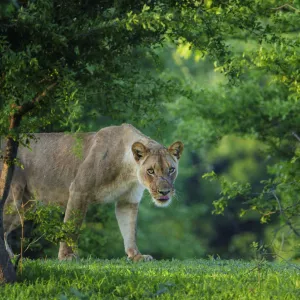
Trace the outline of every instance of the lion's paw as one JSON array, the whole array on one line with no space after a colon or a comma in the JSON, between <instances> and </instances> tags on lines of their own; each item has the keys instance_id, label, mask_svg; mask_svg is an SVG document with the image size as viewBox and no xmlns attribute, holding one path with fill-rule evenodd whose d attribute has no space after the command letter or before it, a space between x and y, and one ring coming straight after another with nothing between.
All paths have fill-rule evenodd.
<instances>
[{"instance_id":1,"label":"lion's paw","mask_svg":"<svg viewBox=\"0 0 300 300\"><path fill-rule=\"evenodd\" d=\"M79 258L76 254L72 253L72 254L65 255L63 256L59 256L59 260L62 261L71 261L78 260Z\"/></svg>"},{"instance_id":2,"label":"lion's paw","mask_svg":"<svg viewBox=\"0 0 300 300\"><path fill-rule=\"evenodd\" d=\"M155 259L150 255L142 255L144 261L151 261Z\"/></svg>"},{"instance_id":3,"label":"lion's paw","mask_svg":"<svg viewBox=\"0 0 300 300\"><path fill-rule=\"evenodd\" d=\"M153 260L153 257L149 255L144 255L140 254L138 250L135 248L130 248L125 252L127 252L128 258L128 260L130 260L134 262L145 261L149 261Z\"/></svg>"},{"instance_id":4,"label":"lion's paw","mask_svg":"<svg viewBox=\"0 0 300 300\"><path fill-rule=\"evenodd\" d=\"M145 255L139 254L136 255L130 259L135 262L148 261L152 261L153 259L153 257L149 255Z\"/></svg>"}]
</instances>

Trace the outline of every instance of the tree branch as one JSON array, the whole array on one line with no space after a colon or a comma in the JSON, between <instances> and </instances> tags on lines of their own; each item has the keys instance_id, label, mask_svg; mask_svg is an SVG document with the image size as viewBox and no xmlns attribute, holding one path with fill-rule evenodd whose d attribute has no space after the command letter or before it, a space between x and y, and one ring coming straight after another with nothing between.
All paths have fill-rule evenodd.
<instances>
[{"instance_id":1,"label":"tree branch","mask_svg":"<svg viewBox=\"0 0 300 300\"><path fill-rule=\"evenodd\" d=\"M292 132L292 134L300 143L300 137L296 134L298 133Z\"/></svg>"},{"instance_id":2,"label":"tree branch","mask_svg":"<svg viewBox=\"0 0 300 300\"><path fill-rule=\"evenodd\" d=\"M21 117L28 112L34 108L37 104L41 102L42 99L46 96L48 92L54 88L57 84L57 82L55 82L50 85L41 93L37 95L30 101L26 103L21 106L19 106L16 113L16 117Z\"/></svg>"},{"instance_id":3,"label":"tree branch","mask_svg":"<svg viewBox=\"0 0 300 300\"><path fill-rule=\"evenodd\" d=\"M46 233L43 234L39 237L33 241L29 243L27 247L24 251L24 254L30 247L30 246L39 241L45 234Z\"/></svg>"},{"instance_id":4,"label":"tree branch","mask_svg":"<svg viewBox=\"0 0 300 300\"><path fill-rule=\"evenodd\" d=\"M275 8L271 8L271 10L280 10L284 8L289 8L297 12L300 12L300 10L287 3L285 4Z\"/></svg>"},{"instance_id":5,"label":"tree branch","mask_svg":"<svg viewBox=\"0 0 300 300\"><path fill-rule=\"evenodd\" d=\"M276 191L272 191L272 193L276 200L278 204L280 213L285 219L286 221L286 223L294 233L296 235L299 237L300 237L300 233L295 229L290 221L285 215L284 210L282 208L280 201L275 192Z\"/></svg>"}]
</instances>

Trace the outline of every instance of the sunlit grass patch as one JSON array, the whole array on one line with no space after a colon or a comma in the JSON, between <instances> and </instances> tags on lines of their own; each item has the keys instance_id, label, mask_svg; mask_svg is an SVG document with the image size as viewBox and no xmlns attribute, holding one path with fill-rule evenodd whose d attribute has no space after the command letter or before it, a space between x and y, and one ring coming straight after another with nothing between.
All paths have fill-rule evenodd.
<instances>
[{"instance_id":1,"label":"sunlit grass patch","mask_svg":"<svg viewBox=\"0 0 300 300\"><path fill-rule=\"evenodd\" d=\"M261 264L254 262L213 260L159 261L140 263L132 263L124 259L116 260L90 260L75 262L61 262L54 260L48 260L24 261L22 274L19 274L19 282L14 285L8 285L0 287L0 299L149 299L155 297L162 299L300 299L300 266L290 264L270 263Z\"/></svg>"}]
</instances>

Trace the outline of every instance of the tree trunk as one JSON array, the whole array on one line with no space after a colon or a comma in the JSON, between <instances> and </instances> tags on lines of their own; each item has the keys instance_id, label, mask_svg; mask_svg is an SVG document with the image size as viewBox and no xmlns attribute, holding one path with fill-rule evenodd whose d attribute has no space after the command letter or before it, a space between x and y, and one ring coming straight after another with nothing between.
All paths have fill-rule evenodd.
<instances>
[{"instance_id":1,"label":"tree trunk","mask_svg":"<svg viewBox=\"0 0 300 300\"><path fill-rule=\"evenodd\" d=\"M0 285L4 283L12 283L16 281L16 272L14 266L11 261L7 252L5 248L5 246L4 242L2 238L0 238Z\"/></svg>"},{"instance_id":2,"label":"tree trunk","mask_svg":"<svg viewBox=\"0 0 300 300\"><path fill-rule=\"evenodd\" d=\"M11 106L14 112L10 115L10 119L9 132L7 138L5 152L3 160L3 166L2 171L0 175L0 284L5 283L12 282L16 281L16 272L14 267L10 259L5 247L4 238L3 217L4 213L4 206L6 201L9 194L10 188L12 182L15 163L17 155L19 143L19 137L18 130L21 121L24 115L25 115L34 108L35 108L38 103L41 103L42 99L47 95L48 91L52 90L58 83L54 82L45 89L42 93L38 95L30 101L20 106Z\"/></svg>"},{"instance_id":3,"label":"tree trunk","mask_svg":"<svg viewBox=\"0 0 300 300\"><path fill-rule=\"evenodd\" d=\"M5 247L4 240L4 232L3 223L4 207L6 200L9 194L10 187L12 182L16 156L17 156L18 144L17 140L14 140L10 135L7 139L4 157L3 160L3 166L0 177L0 284L5 283L12 282L16 281L16 272L14 267L10 259ZM10 126L9 128L10 132L19 126L21 118L17 116L12 115L10 119Z\"/></svg>"}]
</instances>

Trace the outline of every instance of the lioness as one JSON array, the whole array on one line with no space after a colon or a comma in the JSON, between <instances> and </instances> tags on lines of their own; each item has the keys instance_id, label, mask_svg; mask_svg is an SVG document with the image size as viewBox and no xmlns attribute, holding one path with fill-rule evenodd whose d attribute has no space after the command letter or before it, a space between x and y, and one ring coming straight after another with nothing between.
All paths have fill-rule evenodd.
<instances>
[{"instance_id":1,"label":"lioness","mask_svg":"<svg viewBox=\"0 0 300 300\"><path fill-rule=\"evenodd\" d=\"M152 256L140 254L136 242L136 226L138 207L145 189L149 191L155 204L160 207L164 207L169 204L174 193L174 182L178 172L178 162L183 150L183 144L178 141L167 148L146 136L129 124L124 124L120 126L113 126L102 129L96 133L87 133L79 135L82 140L82 157L77 156L74 151L75 139L73 135L57 133L36 134L37 141L31 144L31 150L23 147L19 147L18 156L25 169L16 167L13 182L8 200L6 205L14 204L18 206L32 198L38 199L46 203L57 203L66 208L64 222L69 221L74 212L80 212L77 225L80 227L87 211L88 203L107 203L116 202L115 211L120 230L124 240L125 251L129 258L135 261L142 260L151 260ZM6 233L5 237L21 223L17 212L4 216L4 229ZM60 260L72 258L74 255L72 247L68 246L66 242L61 241L58 256Z\"/></svg>"}]
</instances>

